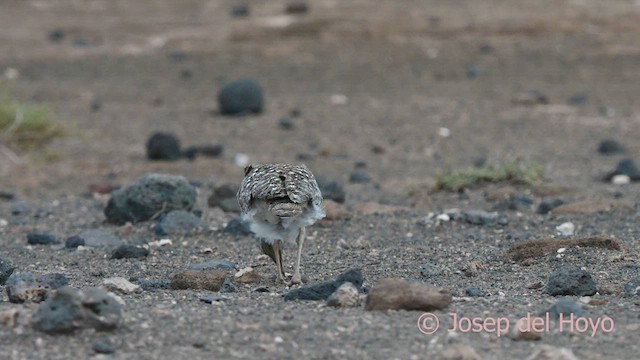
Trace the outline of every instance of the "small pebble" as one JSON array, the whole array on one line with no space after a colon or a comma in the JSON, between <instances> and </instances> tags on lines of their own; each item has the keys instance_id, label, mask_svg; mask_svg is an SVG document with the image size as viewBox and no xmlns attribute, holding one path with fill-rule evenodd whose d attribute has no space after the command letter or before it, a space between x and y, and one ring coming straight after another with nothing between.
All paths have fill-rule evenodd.
<instances>
[{"instance_id":1,"label":"small pebble","mask_svg":"<svg viewBox=\"0 0 640 360\"><path fill-rule=\"evenodd\" d=\"M559 235L564 236L569 236L573 235L575 230L575 225L570 222L566 222L556 227L556 230Z\"/></svg>"}]
</instances>

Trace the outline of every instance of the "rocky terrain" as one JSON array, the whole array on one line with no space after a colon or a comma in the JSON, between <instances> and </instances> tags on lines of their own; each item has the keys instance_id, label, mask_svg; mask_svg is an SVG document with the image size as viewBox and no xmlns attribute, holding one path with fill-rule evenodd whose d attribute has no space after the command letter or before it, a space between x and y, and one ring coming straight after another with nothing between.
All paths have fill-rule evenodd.
<instances>
[{"instance_id":1,"label":"rocky terrain","mask_svg":"<svg viewBox=\"0 0 640 360\"><path fill-rule=\"evenodd\" d=\"M635 1L375 1L212 1L151 1L5 1L0 9L0 357L10 359L112 358L117 359L229 358L330 359L636 359L640 350L639 171L640 7ZM302 261L305 285L288 288L276 280L275 268L239 217L235 194L246 164L269 162L305 163L320 181L328 217L308 229ZM20 130L42 112L59 127L41 142L42 126L20 139ZM287 272L292 273L294 246L284 249ZM38 114L13 103L43 106Z\"/></svg>"}]
</instances>

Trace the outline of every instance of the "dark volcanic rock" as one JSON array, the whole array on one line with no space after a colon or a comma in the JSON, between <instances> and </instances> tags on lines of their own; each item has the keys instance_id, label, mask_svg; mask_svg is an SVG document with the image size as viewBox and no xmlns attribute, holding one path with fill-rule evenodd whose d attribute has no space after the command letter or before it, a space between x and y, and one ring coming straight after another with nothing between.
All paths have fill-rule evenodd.
<instances>
[{"instance_id":1,"label":"dark volcanic rock","mask_svg":"<svg viewBox=\"0 0 640 360\"><path fill-rule=\"evenodd\" d=\"M33 326L38 330L49 333L68 333L80 328L94 328L98 330L112 330L120 323L122 310L120 304L111 294L100 288L91 288L80 290L65 286L56 291L44 302L40 304L32 320Z\"/></svg>"},{"instance_id":2,"label":"dark volcanic rock","mask_svg":"<svg viewBox=\"0 0 640 360\"><path fill-rule=\"evenodd\" d=\"M619 175L627 175L633 181L640 181L640 170L636 165L634 160L630 158L625 158L619 162L615 170L607 175L605 178L606 181L610 181L614 176Z\"/></svg>"},{"instance_id":3,"label":"dark volcanic rock","mask_svg":"<svg viewBox=\"0 0 640 360\"><path fill-rule=\"evenodd\" d=\"M143 258L149 255L149 250L143 247L137 246L130 244L123 244L116 248L112 254L111 259L139 258Z\"/></svg>"},{"instance_id":4,"label":"dark volcanic rock","mask_svg":"<svg viewBox=\"0 0 640 360\"><path fill-rule=\"evenodd\" d=\"M285 13L288 14L300 15L308 13L309 9L309 4L305 1L292 1L285 5Z\"/></svg>"},{"instance_id":5,"label":"dark volcanic rock","mask_svg":"<svg viewBox=\"0 0 640 360\"><path fill-rule=\"evenodd\" d=\"M557 198L558 199L548 200L543 200L539 205L536 211L537 214L546 214L553 210L555 208L561 205L565 204L565 201L561 199Z\"/></svg>"},{"instance_id":6,"label":"dark volcanic rock","mask_svg":"<svg viewBox=\"0 0 640 360\"><path fill-rule=\"evenodd\" d=\"M31 245L47 245L54 244L59 242L57 238L51 234L45 233L31 232L27 234L27 243Z\"/></svg>"},{"instance_id":7,"label":"dark volcanic rock","mask_svg":"<svg viewBox=\"0 0 640 360\"><path fill-rule=\"evenodd\" d=\"M466 295L472 297L481 297L485 296L484 292L481 290L475 287L470 287L465 290Z\"/></svg>"},{"instance_id":8,"label":"dark volcanic rock","mask_svg":"<svg viewBox=\"0 0 640 360\"><path fill-rule=\"evenodd\" d=\"M182 156L181 147L179 139L173 133L156 132L150 136L146 144L147 158L151 160L168 160L172 161L177 160Z\"/></svg>"},{"instance_id":9,"label":"dark volcanic rock","mask_svg":"<svg viewBox=\"0 0 640 360\"><path fill-rule=\"evenodd\" d=\"M350 282L354 284L358 290L361 288L364 281L362 273L360 269L350 269L333 280L303 287L292 290L284 296L284 300L290 301L293 300L327 300L344 282Z\"/></svg>"},{"instance_id":10,"label":"dark volcanic rock","mask_svg":"<svg viewBox=\"0 0 640 360\"><path fill-rule=\"evenodd\" d=\"M218 100L220 113L224 115L229 115L258 114L263 112L264 106L264 97L262 88L256 81L250 80L239 80L226 85L219 91Z\"/></svg>"},{"instance_id":11,"label":"dark volcanic rock","mask_svg":"<svg viewBox=\"0 0 640 360\"><path fill-rule=\"evenodd\" d=\"M134 282L139 285L142 289L146 291L165 290L171 288L171 284L170 280L166 279L138 279Z\"/></svg>"},{"instance_id":12,"label":"dark volcanic rock","mask_svg":"<svg viewBox=\"0 0 640 360\"><path fill-rule=\"evenodd\" d=\"M20 200L13 200L11 203L11 214L15 216L22 216L27 215L31 213L31 209L29 207L24 201Z\"/></svg>"},{"instance_id":13,"label":"dark volcanic rock","mask_svg":"<svg viewBox=\"0 0 640 360\"><path fill-rule=\"evenodd\" d=\"M0 257L0 286L5 285L7 281L12 274L16 267L8 260L4 258Z\"/></svg>"},{"instance_id":14,"label":"dark volcanic rock","mask_svg":"<svg viewBox=\"0 0 640 360\"><path fill-rule=\"evenodd\" d=\"M230 221L224 229L223 232L229 234L237 236L247 236L253 234L247 221L243 220L241 216L238 216Z\"/></svg>"},{"instance_id":15,"label":"dark volcanic rock","mask_svg":"<svg viewBox=\"0 0 640 360\"><path fill-rule=\"evenodd\" d=\"M211 194L208 199L208 205L211 207L219 207L226 212L240 212L240 208L236 196L238 190L238 186L231 184L223 184L223 185L216 187Z\"/></svg>"},{"instance_id":16,"label":"dark volcanic rock","mask_svg":"<svg viewBox=\"0 0 640 360\"><path fill-rule=\"evenodd\" d=\"M159 221L154 230L156 234L160 236L182 234L190 234L202 232L208 229L209 225L203 220L189 212L182 210L173 210L167 214Z\"/></svg>"},{"instance_id":17,"label":"dark volcanic rock","mask_svg":"<svg viewBox=\"0 0 640 360\"><path fill-rule=\"evenodd\" d=\"M320 189L324 199L332 200L338 203L344 203L346 199L346 194L343 186L339 183L335 181L330 182L326 182L322 180L318 181L318 185Z\"/></svg>"},{"instance_id":18,"label":"dark volcanic rock","mask_svg":"<svg viewBox=\"0 0 640 360\"><path fill-rule=\"evenodd\" d=\"M29 273L11 274L6 283L6 291L10 302L16 303L20 303L28 301L35 302L40 302L44 300L47 295L51 290L60 288L68 284L68 280L63 274L55 273L40 275Z\"/></svg>"},{"instance_id":19,"label":"dark volcanic rock","mask_svg":"<svg viewBox=\"0 0 640 360\"><path fill-rule=\"evenodd\" d=\"M349 181L352 183L366 183L371 181L371 178L367 173L359 171L355 171L350 174Z\"/></svg>"},{"instance_id":20,"label":"dark volcanic rock","mask_svg":"<svg viewBox=\"0 0 640 360\"><path fill-rule=\"evenodd\" d=\"M563 295L573 295L577 296L594 295L597 290L596 284L589 273L576 267L563 267L552 274L549 278L546 288L546 292L552 296Z\"/></svg>"},{"instance_id":21,"label":"dark volcanic rock","mask_svg":"<svg viewBox=\"0 0 640 360\"><path fill-rule=\"evenodd\" d=\"M610 139L606 139L601 142L600 143L598 147L598 151L600 154L607 155L611 155L624 153L625 151L624 147L618 142L616 140Z\"/></svg>"},{"instance_id":22,"label":"dark volcanic rock","mask_svg":"<svg viewBox=\"0 0 640 360\"><path fill-rule=\"evenodd\" d=\"M94 248L111 247L115 247L123 244L123 241L118 237L112 233L95 229L82 232L78 235L70 237L66 240L65 245L68 248L74 248L80 246L80 245Z\"/></svg>"},{"instance_id":23,"label":"dark volcanic rock","mask_svg":"<svg viewBox=\"0 0 640 360\"><path fill-rule=\"evenodd\" d=\"M204 262L193 264L190 267L191 270L201 271L206 270L220 269L227 270L236 270L236 265L232 262L225 259L219 260L212 260Z\"/></svg>"},{"instance_id":24,"label":"dark volcanic rock","mask_svg":"<svg viewBox=\"0 0 640 360\"><path fill-rule=\"evenodd\" d=\"M184 177L164 174L148 174L138 179L133 185L114 191L104 211L108 221L117 224L123 224L129 221L134 222L144 221L163 213L167 213L172 210L181 209L191 211L196 201L196 190Z\"/></svg>"}]
</instances>

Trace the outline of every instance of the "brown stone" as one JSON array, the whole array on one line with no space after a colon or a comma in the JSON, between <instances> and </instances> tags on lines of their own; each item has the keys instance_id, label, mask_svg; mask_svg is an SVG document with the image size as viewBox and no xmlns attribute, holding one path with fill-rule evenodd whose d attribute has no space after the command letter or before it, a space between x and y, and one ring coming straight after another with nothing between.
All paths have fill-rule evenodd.
<instances>
[{"instance_id":1,"label":"brown stone","mask_svg":"<svg viewBox=\"0 0 640 360\"><path fill-rule=\"evenodd\" d=\"M261 278L257 271L250 267L246 267L237 272L234 276L235 282L242 284L255 284L260 282Z\"/></svg>"},{"instance_id":2,"label":"brown stone","mask_svg":"<svg viewBox=\"0 0 640 360\"><path fill-rule=\"evenodd\" d=\"M362 214L366 215L373 214L391 213L399 209L398 207L387 205L382 204L375 202L366 202L355 205L355 211Z\"/></svg>"},{"instance_id":3,"label":"brown stone","mask_svg":"<svg viewBox=\"0 0 640 360\"><path fill-rule=\"evenodd\" d=\"M219 270L212 271L184 271L176 273L171 280L171 288L175 290L192 289L202 289L212 291L218 291L221 287L227 275L225 271Z\"/></svg>"},{"instance_id":4,"label":"brown stone","mask_svg":"<svg viewBox=\"0 0 640 360\"><path fill-rule=\"evenodd\" d=\"M614 238L603 236L594 236L592 237L573 239L545 239L533 240L512 246L507 252L507 256L512 260L519 261L544 255L555 251L560 248L568 248L577 246L582 248L591 247L613 250L621 250L620 242Z\"/></svg>"},{"instance_id":5,"label":"brown stone","mask_svg":"<svg viewBox=\"0 0 640 360\"><path fill-rule=\"evenodd\" d=\"M326 215L325 219L330 220L335 220L347 217L351 214L350 213L345 206L332 200L324 200L323 203Z\"/></svg>"},{"instance_id":6,"label":"brown stone","mask_svg":"<svg viewBox=\"0 0 640 360\"><path fill-rule=\"evenodd\" d=\"M416 310L427 311L444 309L452 300L450 289L440 288L424 284L416 283L412 284L404 280L396 278L388 278L382 280L370 289L366 302L366 310Z\"/></svg>"}]
</instances>

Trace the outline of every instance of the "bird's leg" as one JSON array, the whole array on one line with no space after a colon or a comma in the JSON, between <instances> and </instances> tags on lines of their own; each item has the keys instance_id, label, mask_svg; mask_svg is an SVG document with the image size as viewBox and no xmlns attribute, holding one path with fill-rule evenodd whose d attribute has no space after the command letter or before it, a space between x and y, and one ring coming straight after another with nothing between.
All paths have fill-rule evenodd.
<instances>
[{"instance_id":1,"label":"bird's leg","mask_svg":"<svg viewBox=\"0 0 640 360\"><path fill-rule=\"evenodd\" d=\"M300 270L301 255L302 249L306 234L305 227L301 227L298 234L296 241L298 247L297 252L297 257L295 265L294 272L291 282L293 284L301 284L302 282Z\"/></svg>"},{"instance_id":2,"label":"bird's leg","mask_svg":"<svg viewBox=\"0 0 640 360\"><path fill-rule=\"evenodd\" d=\"M276 264L278 277L279 280L284 282L287 283L285 279L284 270L282 262L282 253L281 244L282 244L281 240L276 240L273 245L274 255L274 259Z\"/></svg>"}]
</instances>

